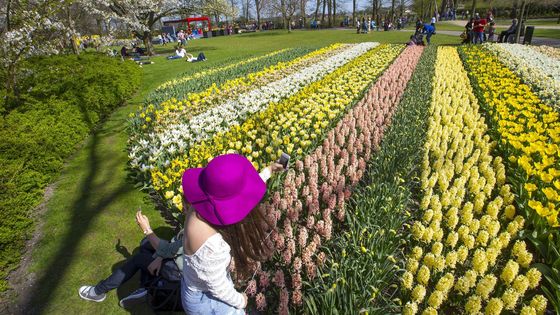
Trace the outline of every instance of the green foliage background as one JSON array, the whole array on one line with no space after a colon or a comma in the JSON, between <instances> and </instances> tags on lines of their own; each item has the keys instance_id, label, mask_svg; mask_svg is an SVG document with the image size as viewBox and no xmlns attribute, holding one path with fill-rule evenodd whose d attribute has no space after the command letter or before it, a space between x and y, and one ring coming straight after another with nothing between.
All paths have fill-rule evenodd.
<instances>
[{"instance_id":1,"label":"green foliage background","mask_svg":"<svg viewBox=\"0 0 560 315\"><path fill-rule=\"evenodd\" d=\"M20 93L17 99L13 98L4 106L5 112L0 118L0 209L0 284L0 292L7 289L6 277L9 271L17 267L24 245L32 230L32 211L40 202L43 196L45 187L55 178L63 166L65 159L72 154L93 128L116 107L121 104L135 92L141 81L141 71L134 63L121 61L96 54L87 54L79 56L57 56L28 59L23 67L18 89Z\"/></svg>"}]
</instances>

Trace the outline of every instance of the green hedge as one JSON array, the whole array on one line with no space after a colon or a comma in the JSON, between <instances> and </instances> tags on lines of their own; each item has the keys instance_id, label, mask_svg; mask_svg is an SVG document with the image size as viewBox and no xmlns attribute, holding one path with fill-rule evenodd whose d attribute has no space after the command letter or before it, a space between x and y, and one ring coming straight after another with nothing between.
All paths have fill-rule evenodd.
<instances>
[{"instance_id":1,"label":"green hedge","mask_svg":"<svg viewBox=\"0 0 560 315\"><path fill-rule=\"evenodd\" d=\"M18 89L25 92L19 95L18 101L6 105L9 111L0 117L0 211L0 292L8 288L7 279L8 273L17 267L26 241L33 232L31 212L41 202L45 188L58 175L66 158L75 151L77 147L100 120L121 104L135 92L140 84L141 70L133 62L124 62L95 54L88 54L79 56L57 56L29 59L21 70L24 75L19 82Z\"/></svg>"}]
</instances>

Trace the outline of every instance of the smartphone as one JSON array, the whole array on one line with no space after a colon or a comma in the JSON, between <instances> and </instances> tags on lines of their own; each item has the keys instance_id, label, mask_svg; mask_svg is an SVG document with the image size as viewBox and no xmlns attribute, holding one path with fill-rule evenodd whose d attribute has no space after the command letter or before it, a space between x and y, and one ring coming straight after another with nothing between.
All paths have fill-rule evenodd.
<instances>
[{"instance_id":1,"label":"smartphone","mask_svg":"<svg viewBox=\"0 0 560 315\"><path fill-rule=\"evenodd\" d=\"M287 154L283 152L281 155L280 160L279 158L278 163L282 165L285 170L287 170L289 161L290 160L290 156Z\"/></svg>"}]
</instances>

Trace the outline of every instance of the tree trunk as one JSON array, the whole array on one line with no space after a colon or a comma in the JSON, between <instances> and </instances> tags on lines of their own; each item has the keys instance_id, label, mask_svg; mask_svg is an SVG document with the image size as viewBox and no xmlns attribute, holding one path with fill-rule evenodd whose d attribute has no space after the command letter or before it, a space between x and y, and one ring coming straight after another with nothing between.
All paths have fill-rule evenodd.
<instances>
[{"instance_id":1,"label":"tree trunk","mask_svg":"<svg viewBox=\"0 0 560 315\"><path fill-rule=\"evenodd\" d=\"M327 0L328 2L328 26L329 28L332 27L332 0Z\"/></svg>"},{"instance_id":2,"label":"tree trunk","mask_svg":"<svg viewBox=\"0 0 560 315\"><path fill-rule=\"evenodd\" d=\"M332 0L333 2L333 23L335 27L337 27L336 18L336 0Z\"/></svg>"},{"instance_id":3,"label":"tree trunk","mask_svg":"<svg viewBox=\"0 0 560 315\"><path fill-rule=\"evenodd\" d=\"M302 28L306 28L306 1L308 0L301 0L300 3L300 8L302 23L303 23Z\"/></svg>"},{"instance_id":4,"label":"tree trunk","mask_svg":"<svg viewBox=\"0 0 560 315\"><path fill-rule=\"evenodd\" d=\"M353 0L352 13L352 25L355 26L356 26L356 0ZM559 19L560 21L560 18Z\"/></svg>"},{"instance_id":5,"label":"tree trunk","mask_svg":"<svg viewBox=\"0 0 560 315\"><path fill-rule=\"evenodd\" d=\"M291 33L291 18L287 18L286 20L288 25L288 33Z\"/></svg>"},{"instance_id":6,"label":"tree trunk","mask_svg":"<svg viewBox=\"0 0 560 315\"><path fill-rule=\"evenodd\" d=\"M286 5L285 0L281 0L280 2L281 6L281 11L283 22L284 25L283 25L286 30L287 28L289 33L290 31L290 27L289 22L287 26L286 27L286 23L288 19L288 18L286 14Z\"/></svg>"},{"instance_id":7,"label":"tree trunk","mask_svg":"<svg viewBox=\"0 0 560 315\"><path fill-rule=\"evenodd\" d=\"M395 1L397 0L392 0L391 3L390 20L392 22L393 22L395 13Z\"/></svg>"},{"instance_id":8,"label":"tree trunk","mask_svg":"<svg viewBox=\"0 0 560 315\"><path fill-rule=\"evenodd\" d=\"M143 41L146 49L146 53L148 56L152 56L153 55L152 36L151 31L144 31L143 34Z\"/></svg>"},{"instance_id":9,"label":"tree trunk","mask_svg":"<svg viewBox=\"0 0 560 315\"><path fill-rule=\"evenodd\" d=\"M321 0L317 0L316 5L315 11L314 14L314 19L316 23L318 19L318 15L320 4L321 4Z\"/></svg>"},{"instance_id":10,"label":"tree trunk","mask_svg":"<svg viewBox=\"0 0 560 315\"><path fill-rule=\"evenodd\" d=\"M475 15L476 6L477 2L478 1L474 0L472 2L471 17L474 17Z\"/></svg>"},{"instance_id":11,"label":"tree trunk","mask_svg":"<svg viewBox=\"0 0 560 315\"><path fill-rule=\"evenodd\" d=\"M9 31L11 30L10 18L11 8L11 0L7 0L6 15L6 30Z\"/></svg>"},{"instance_id":12,"label":"tree trunk","mask_svg":"<svg viewBox=\"0 0 560 315\"><path fill-rule=\"evenodd\" d=\"M445 13L446 8L447 10L447 4L448 0L442 0L440 8L440 16L443 16Z\"/></svg>"},{"instance_id":13,"label":"tree trunk","mask_svg":"<svg viewBox=\"0 0 560 315\"><path fill-rule=\"evenodd\" d=\"M517 28L515 36L515 43L518 43L522 27L524 27L523 21L523 17L526 5L526 0L522 0L521 11L518 20Z\"/></svg>"},{"instance_id":14,"label":"tree trunk","mask_svg":"<svg viewBox=\"0 0 560 315\"><path fill-rule=\"evenodd\" d=\"M255 0L255 5L257 21L259 31L262 31L262 29L260 17L260 5L262 0Z\"/></svg>"},{"instance_id":15,"label":"tree trunk","mask_svg":"<svg viewBox=\"0 0 560 315\"><path fill-rule=\"evenodd\" d=\"M425 16L424 5L424 0L421 0L421 5L420 3L421 8L420 19L423 20L424 20Z\"/></svg>"},{"instance_id":16,"label":"tree trunk","mask_svg":"<svg viewBox=\"0 0 560 315\"><path fill-rule=\"evenodd\" d=\"M326 2L330 0L322 0L323 2L322 14L321 23L322 27L324 25L325 17L326 4L327 4Z\"/></svg>"}]
</instances>

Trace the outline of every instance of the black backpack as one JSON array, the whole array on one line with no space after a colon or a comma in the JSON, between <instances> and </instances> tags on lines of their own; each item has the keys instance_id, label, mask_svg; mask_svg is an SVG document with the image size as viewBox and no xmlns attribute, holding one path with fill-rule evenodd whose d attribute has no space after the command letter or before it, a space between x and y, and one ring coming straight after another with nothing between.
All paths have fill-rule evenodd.
<instances>
[{"instance_id":1,"label":"black backpack","mask_svg":"<svg viewBox=\"0 0 560 315\"><path fill-rule=\"evenodd\" d=\"M181 299L181 279L182 275L179 269L173 259L166 259L162 262L162 266L160 270L159 276L155 277L146 287L149 296L148 303L154 312L161 311L177 311L184 312L183 309Z\"/></svg>"}]
</instances>

